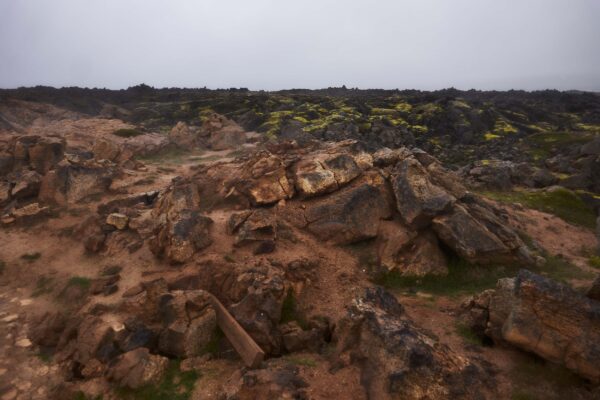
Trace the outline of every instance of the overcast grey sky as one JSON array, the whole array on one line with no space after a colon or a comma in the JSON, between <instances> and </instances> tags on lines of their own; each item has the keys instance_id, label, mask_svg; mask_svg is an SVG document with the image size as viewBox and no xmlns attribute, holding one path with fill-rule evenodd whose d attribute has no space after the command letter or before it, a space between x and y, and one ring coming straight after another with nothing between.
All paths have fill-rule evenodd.
<instances>
[{"instance_id":1,"label":"overcast grey sky","mask_svg":"<svg viewBox=\"0 0 600 400\"><path fill-rule=\"evenodd\" d=\"M156 87L248 87L252 89L312 88L345 85L349 87L439 89L453 86L462 89L541 89L546 88L600 90L600 0L251 0L0 0L0 88L41 85L122 88L143 82Z\"/></svg>"}]
</instances>

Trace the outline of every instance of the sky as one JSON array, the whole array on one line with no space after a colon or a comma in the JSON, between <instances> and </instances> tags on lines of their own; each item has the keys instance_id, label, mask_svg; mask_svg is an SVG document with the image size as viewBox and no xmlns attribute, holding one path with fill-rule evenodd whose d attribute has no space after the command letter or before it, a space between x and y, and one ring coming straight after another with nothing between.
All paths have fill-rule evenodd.
<instances>
[{"instance_id":1,"label":"sky","mask_svg":"<svg viewBox=\"0 0 600 400\"><path fill-rule=\"evenodd\" d=\"M523 89L600 90L600 0L188 0L0 0L0 88L38 85L124 88L142 83L157 87L200 87L217 88L240 87L269 90L339 86L370 88L432 90L446 88L494 90Z\"/></svg>"}]
</instances>

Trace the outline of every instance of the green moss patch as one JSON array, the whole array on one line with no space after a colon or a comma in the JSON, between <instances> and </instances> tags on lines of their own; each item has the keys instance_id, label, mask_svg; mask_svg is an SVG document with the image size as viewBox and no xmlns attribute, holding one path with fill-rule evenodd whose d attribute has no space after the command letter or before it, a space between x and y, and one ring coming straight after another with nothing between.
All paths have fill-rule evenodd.
<instances>
[{"instance_id":1,"label":"green moss patch","mask_svg":"<svg viewBox=\"0 0 600 400\"><path fill-rule=\"evenodd\" d=\"M199 376L195 371L182 372L179 367L180 363L178 361L172 360L169 365L164 377L160 382L154 385L148 385L136 390L128 389L118 389L117 393L120 398L124 400L186 400L190 399L195 383Z\"/></svg>"},{"instance_id":2,"label":"green moss patch","mask_svg":"<svg viewBox=\"0 0 600 400\"><path fill-rule=\"evenodd\" d=\"M574 192L565 188L556 187L551 190L519 190L503 192L499 191L487 191L482 194L495 200L511 204L516 203L520 203L527 207L555 215L570 223L590 228L595 228L595 224L596 216L593 210Z\"/></svg>"},{"instance_id":3,"label":"green moss patch","mask_svg":"<svg viewBox=\"0 0 600 400\"><path fill-rule=\"evenodd\" d=\"M127 128L124 128L113 131L113 135L125 138L135 137L143 134L143 132L141 132L135 129Z\"/></svg>"}]
</instances>

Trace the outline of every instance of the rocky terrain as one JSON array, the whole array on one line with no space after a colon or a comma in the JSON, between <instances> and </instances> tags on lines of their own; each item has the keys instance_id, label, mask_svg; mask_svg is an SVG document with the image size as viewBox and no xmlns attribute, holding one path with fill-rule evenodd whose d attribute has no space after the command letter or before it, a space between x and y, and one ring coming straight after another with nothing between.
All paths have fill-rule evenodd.
<instances>
[{"instance_id":1,"label":"rocky terrain","mask_svg":"<svg viewBox=\"0 0 600 400\"><path fill-rule=\"evenodd\" d=\"M250 92L246 90L154 89L143 85L122 91L37 88L0 91L0 350L0 399L556 399L592 399L600 397L600 289L598 245L594 232L599 196L600 96L590 93L360 91L343 88L318 91Z\"/></svg>"}]
</instances>

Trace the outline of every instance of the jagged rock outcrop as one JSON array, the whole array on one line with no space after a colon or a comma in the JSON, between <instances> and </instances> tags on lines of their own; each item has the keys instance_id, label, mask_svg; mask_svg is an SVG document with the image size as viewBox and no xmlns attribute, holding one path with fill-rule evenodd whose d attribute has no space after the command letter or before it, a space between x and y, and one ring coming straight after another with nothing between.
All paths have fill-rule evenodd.
<instances>
[{"instance_id":1,"label":"jagged rock outcrop","mask_svg":"<svg viewBox=\"0 0 600 400\"><path fill-rule=\"evenodd\" d=\"M450 209L456 200L454 197L440 187L432 183L423 165L415 159L409 157L399 162L394 169L391 178L392 185L396 200L396 204L402 218L407 225L417 228L426 227L436 215L441 214Z\"/></svg>"},{"instance_id":2,"label":"jagged rock outcrop","mask_svg":"<svg viewBox=\"0 0 600 400\"><path fill-rule=\"evenodd\" d=\"M228 233L236 236L235 245L252 242L260 242L265 249L256 249L258 253L273 252L280 237L277 232L280 226L287 225L310 232L320 239L339 244L348 244L378 237L380 271L420 276L446 273L446 249L472 263L511 262L527 265L534 262L532 255L517 233L508 227L506 214L494 205L468 192L457 175L443 168L437 159L420 150L381 150L373 155L366 153L355 142L347 141L341 143L311 144L304 148L287 142L269 146L271 151L261 150L232 161L201 167L191 180L184 184L175 183L162 197L177 196L169 193L179 186L187 188L189 201L182 207L161 206L170 200L159 200L153 213L157 226L153 247L156 255L166 254L169 248L181 247L181 255L166 255L172 262L184 262L211 242L200 237L207 237L208 221L202 223L199 212L225 206L245 210L230 216ZM171 245L172 238L177 238L173 218L184 218L181 226L198 227L197 244L181 236Z\"/></svg>"},{"instance_id":3,"label":"jagged rock outcrop","mask_svg":"<svg viewBox=\"0 0 600 400\"><path fill-rule=\"evenodd\" d=\"M488 378L480 369L463 358L456 355L449 349L437 343L418 328L405 316L403 308L391 294L378 288L367 290L365 296L356 299L348 311L348 316L338 323L334 336L336 347L336 357L340 359L341 366L347 363L356 363L361 369L361 381L367 393L367 398L380 399L460 398L465 399L480 399L484 383Z\"/></svg>"},{"instance_id":4,"label":"jagged rock outcrop","mask_svg":"<svg viewBox=\"0 0 600 400\"><path fill-rule=\"evenodd\" d=\"M600 302L591 298L586 297L567 286L522 269L516 278L500 280L496 289L487 291L465 303L463 317L475 331L482 333L499 342L504 342L535 354L550 361L563 364L568 368L591 381L600 382L600 372L597 367L600 362Z\"/></svg>"},{"instance_id":5,"label":"jagged rock outcrop","mask_svg":"<svg viewBox=\"0 0 600 400\"><path fill-rule=\"evenodd\" d=\"M159 257L163 256L172 263L181 263L187 261L198 251L208 246L212 241L210 234L210 228L213 221L199 212L200 200L197 186L193 183L178 178L164 193L159 194L153 213L155 219L154 236L151 240L151 250Z\"/></svg>"}]
</instances>

